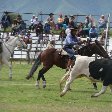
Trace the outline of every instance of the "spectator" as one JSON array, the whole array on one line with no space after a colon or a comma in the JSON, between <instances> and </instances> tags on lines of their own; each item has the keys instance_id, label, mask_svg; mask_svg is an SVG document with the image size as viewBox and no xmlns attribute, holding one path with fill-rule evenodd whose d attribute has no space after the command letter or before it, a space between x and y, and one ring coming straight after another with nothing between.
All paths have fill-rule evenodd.
<instances>
[{"instance_id":1,"label":"spectator","mask_svg":"<svg viewBox=\"0 0 112 112\"><path fill-rule=\"evenodd\" d=\"M96 27L95 29L95 25L94 25L90 28L89 33L90 41L94 38L98 39L98 33Z\"/></svg>"},{"instance_id":2,"label":"spectator","mask_svg":"<svg viewBox=\"0 0 112 112\"><path fill-rule=\"evenodd\" d=\"M92 25L92 22L91 17L87 16L86 16L84 24L83 32L85 33L84 36L84 37L87 36L89 37L89 31Z\"/></svg>"},{"instance_id":3,"label":"spectator","mask_svg":"<svg viewBox=\"0 0 112 112\"><path fill-rule=\"evenodd\" d=\"M33 29L35 29L35 28L39 23L38 17L35 17L35 19L33 25Z\"/></svg>"},{"instance_id":4,"label":"spectator","mask_svg":"<svg viewBox=\"0 0 112 112\"><path fill-rule=\"evenodd\" d=\"M40 21L35 27L36 32L36 36L39 36L41 34L42 36L43 32L43 25Z\"/></svg>"},{"instance_id":5,"label":"spectator","mask_svg":"<svg viewBox=\"0 0 112 112\"><path fill-rule=\"evenodd\" d=\"M51 27L51 29L54 29L55 27L54 16L53 15L55 14L51 13L50 12L48 19L47 20Z\"/></svg>"},{"instance_id":6,"label":"spectator","mask_svg":"<svg viewBox=\"0 0 112 112\"><path fill-rule=\"evenodd\" d=\"M35 16L34 14L30 21L31 23L30 27L29 25L29 30L34 30L34 23L36 20Z\"/></svg>"},{"instance_id":7,"label":"spectator","mask_svg":"<svg viewBox=\"0 0 112 112\"><path fill-rule=\"evenodd\" d=\"M48 44L49 36L51 28L49 23L47 22L45 22L44 29L45 37L43 37L43 40L46 45Z\"/></svg>"},{"instance_id":8,"label":"spectator","mask_svg":"<svg viewBox=\"0 0 112 112\"><path fill-rule=\"evenodd\" d=\"M106 31L105 29L102 33L101 37L99 41L102 46L106 45L105 44L106 35Z\"/></svg>"},{"instance_id":9,"label":"spectator","mask_svg":"<svg viewBox=\"0 0 112 112\"><path fill-rule=\"evenodd\" d=\"M70 28L77 28L75 21L75 16L71 16L70 19L69 24Z\"/></svg>"},{"instance_id":10,"label":"spectator","mask_svg":"<svg viewBox=\"0 0 112 112\"><path fill-rule=\"evenodd\" d=\"M63 24L66 24L68 27L69 21L69 19L67 15L65 15Z\"/></svg>"},{"instance_id":11,"label":"spectator","mask_svg":"<svg viewBox=\"0 0 112 112\"><path fill-rule=\"evenodd\" d=\"M24 35L24 41L27 46L27 50L30 50L32 46L32 37L30 31L29 29L27 33L25 37Z\"/></svg>"},{"instance_id":12,"label":"spectator","mask_svg":"<svg viewBox=\"0 0 112 112\"><path fill-rule=\"evenodd\" d=\"M50 32L51 28L49 23L47 22L45 22L44 29L44 31L45 35L50 34Z\"/></svg>"},{"instance_id":13,"label":"spectator","mask_svg":"<svg viewBox=\"0 0 112 112\"><path fill-rule=\"evenodd\" d=\"M11 21L10 16L9 16L7 11L3 13L5 14L2 16L1 22L2 28L6 29L7 27L11 26Z\"/></svg>"},{"instance_id":14,"label":"spectator","mask_svg":"<svg viewBox=\"0 0 112 112\"><path fill-rule=\"evenodd\" d=\"M98 22L99 23L98 28L99 33L100 31L100 29L103 28L105 29L106 27L107 20L106 20L104 15L101 15L101 16Z\"/></svg>"},{"instance_id":15,"label":"spectator","mask_svg":"<svg viewBox=\"0 0 112 112\"><path fill-rule=\"evenodd\" d=\"M57 21L58 27L58 29L62 29L64 20L62 14L60 14Z\"/></svg>"},{"instance_id":16,"label":"spectator","mask_svg":"<svg viewBox=\"0 0 112 112\"><path fill-rule=\"evenodd\" d=\"M28 65L30 62L30 53L32 46L32 36L30 32L30 31L29 29L27 33L25 37L24 35L24 39L23 39L25 43L27 46L27 57L26 57L28 61Z\"/></svg>"},{"instance_id":17,"label":"spectator","mask_svg":"<svg viewBox=\"0 0 112 112\"><path fill-rule=\"evenodd\" d=\"M16 19L15 18L14 23L12 27L11 35L15 35L17 32L19 34L22 30L26 30L26 24L22 19L21 15L18 15Z\"/></svg>"},{"instance_id":18,"label":"spectator","mask_svg":"<svg viewBox=\"0 0 112 112\"><path fill-rule=\"evenodd\" d=\"M60 33L58 41L59 40L64 41L66 37L65 29L64 31L63 29Z\"/></svg>"},{"instance_id":19,"label":"spectator","mask_svg":"<svg viewBox=\"0 0 112 112\"><path fill-rule=\"evenodd\" d=\"M92 25L91 22L90 18L88 17L90 16L86 16L85 23L85 28L86 28L90 29Z\"/></svg>"},{"instance_id":20,"label":"spectator","mask_svg":"<svg viewBox=\"0 0 112 112\"><path fill-rule=\"evenodd\" d=\"M11 34L13 37L16 33L18 29L16 20L15 19L12 25Z\"/></svg>"},{"instance_id":21,"label":"spectator","mask_svg":"<svg viewBox=\"0 0 112 112\"><path fill-rule=\"evenodd\" d=\"M23 39L25 39L25 33L23 29L20 33L19 37Z\"/></svg>"},{"instance_id":22,"label":"spectator","mask_svg":"<svg viewBox=\"0 0 112 112\"><path fill-rule=\"evenodd\" d=\"M53 32L52 31L50 37L49 35L50 43L53 43L51 44L55 47L56 38Z\"/></svg>"},{"instance_id":23,"label":"spectator","mask_svg":"<svg viewBox=\"0 0 112 112\"><path fill-rule=\"evenodd\" d=\"M18 15L16 19L17 24L19 24L20 26L22 19L21 15Z\"/></svg>"},{"instance_id":24,"label":"spectator","mask_svg":"<svg viewBox=\"0 0 112 112\"><path fill-rule=\"evenodd\" d=\"M84 37L85 31L84 29L83 31L83 23L82 22L76 27L78 28L76 34L78 37Z\"/></svg>"}]
</instances>

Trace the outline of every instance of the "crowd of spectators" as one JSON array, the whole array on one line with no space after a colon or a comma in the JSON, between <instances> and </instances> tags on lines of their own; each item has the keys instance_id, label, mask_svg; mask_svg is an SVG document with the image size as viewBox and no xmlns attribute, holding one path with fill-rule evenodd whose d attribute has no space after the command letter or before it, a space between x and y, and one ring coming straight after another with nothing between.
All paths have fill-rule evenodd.
<instances>
[{"instance_id":1,"label":"crowd of spectators","mask_svg":"<svg viewBox=\"0 0 112 112\"><path fill-rule=\"evenodd\" d=\"M28 34L27 33L27 31L30 30L31 32L35 32L37 37L39 37L39 41L43 39L43 33L45 34L45 38L49 37L49 34L53 35L52 34L53 32L51 31L58 30L60 31L59 40L64 40L66 36L66 32L71 28L77 29L76 35L79 37L90 37L90 39L91 41L93 37L94 38L98 39L98 35L100 34L102 27L105 31L106 27L107 20L106 17L103 15L102 14L98 21L95 21L93 17L87 15L82 22L78 23L76 19L78 17L73 15L71 16L60 14L59 15L57 18L55 18L53 13L50 13L47 18L45 22L39 20L39 18L34 15L32 17L30 21L30 25L27 29L26 27L26 24L23 19L21 15L18 15L16 19L13 20L13 23L11 23L10 15L9 17L7 10L3 15L1 19L1 22L2 28L8 28L6 27L11 26L12 30L11 31L11 35L15 35L17 33L19 34L24 31L24 33Z\"/></svg>"}]
</instances>

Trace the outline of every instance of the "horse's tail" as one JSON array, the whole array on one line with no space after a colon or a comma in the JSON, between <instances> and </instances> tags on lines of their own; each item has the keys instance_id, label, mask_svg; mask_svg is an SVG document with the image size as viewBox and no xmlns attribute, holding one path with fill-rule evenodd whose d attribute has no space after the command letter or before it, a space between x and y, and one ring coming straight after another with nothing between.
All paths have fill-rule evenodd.
<instances>
[{"instance_id":1,"label":"horse's tail","mask_svg":"<svg viewBox=\"0 0 112 112\"><path fill-rule=\"evenodd\" d=\"M33 75L35 71L36 71L38 67L41 63L40 56L41 58L41 52L35 61L27 77L25 78L29 80Z\"/></svg>"}]
</instances>

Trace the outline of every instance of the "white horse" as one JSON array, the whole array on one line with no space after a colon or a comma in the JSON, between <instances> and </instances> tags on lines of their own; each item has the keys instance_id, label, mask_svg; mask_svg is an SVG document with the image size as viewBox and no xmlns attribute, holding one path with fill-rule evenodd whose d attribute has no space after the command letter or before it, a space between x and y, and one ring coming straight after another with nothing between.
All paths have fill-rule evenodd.
<instances>
[{"instance_id":1,"label":"white horse","mask_svg":"<svg viewBox=\"0 0 112 112\"><path fill-rule=\"evenodd\" d=\"M14 50L17 46L18 49L26 48L26 44L24 42L20 37L17 36L15 37L10 38L7 42L3 42L2 47L3 51L2 49L2 53L0 53L0 71L3 64L4 64L8 66L9 68L9 78L12 79L12 66L9 62L9 60L14 51Z\"/></svg>"}]
</instances>

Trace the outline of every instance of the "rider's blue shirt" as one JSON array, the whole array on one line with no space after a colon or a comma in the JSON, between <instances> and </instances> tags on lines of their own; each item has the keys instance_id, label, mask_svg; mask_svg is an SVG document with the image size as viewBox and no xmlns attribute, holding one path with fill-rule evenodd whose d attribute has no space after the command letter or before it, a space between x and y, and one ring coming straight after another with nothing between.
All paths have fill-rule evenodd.
<instances>
[{"instance_id":1,"label":"rider's blue shirt","mask_svg":"<svg viewBox=\"0 0 112 112\"><path fill-rule=\"evenodd\" d=\"M70 47L71 48L75 45L77 44L78 40L75 36L74 38L71 34L69 34L66 36L65 43L65 47Z\"/></svg>"}]
</instances>

